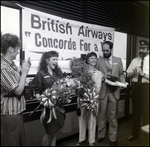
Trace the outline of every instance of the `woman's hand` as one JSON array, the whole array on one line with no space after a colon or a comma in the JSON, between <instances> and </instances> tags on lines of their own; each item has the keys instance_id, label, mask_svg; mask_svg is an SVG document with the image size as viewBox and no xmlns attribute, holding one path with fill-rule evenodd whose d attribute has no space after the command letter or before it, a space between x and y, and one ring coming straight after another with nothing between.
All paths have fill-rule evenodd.
<instances>
[{"instance_id":1,"label":"woman's hand","mask_svg":"<svg viewBox=\"0 0 150 147\"><path fill-rule=\"evenodd\" d=\"M26 77L29 71L31 64L30 59L26 60L28 61L23 61L22 66L20 69L21 74L19 84L18 82L19 86L14 89L14 93L18 96L21 95L24 89L26 81Z\"/></svg>"},{"instance_id":2,"label":"woman's hand","mask_svg":"<svg viewBox=\"0 0 150 147\"><path fill-rule=\"evenodd\" d=\"M27 75L29 71L31 64L30 57L28 60L24 60L22 63L21 73L24 74L26 74Z\"/></svg>"}]
</instances>

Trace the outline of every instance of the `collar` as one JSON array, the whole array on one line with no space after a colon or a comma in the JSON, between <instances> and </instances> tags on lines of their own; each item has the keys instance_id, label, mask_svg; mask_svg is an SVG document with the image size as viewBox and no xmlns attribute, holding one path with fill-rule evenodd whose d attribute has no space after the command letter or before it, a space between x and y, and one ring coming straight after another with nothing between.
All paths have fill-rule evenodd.
<instances>
[{"instance_id":1,"label":"collar","mask_svg":"<svg viewBox=\"0 0 150 147\"><path fill-rule=\"evenodd\" d=\"M13 63L13 62L7 59L2 55L1 56L1 60L5 62L6 63L11 66Z\"/></svg>"},{"instance_id":2,"label":"collar","mask_svg":"<svg viewBox=\"0 0 150 147\"><path fill-rule=\"evenodd\" d=\"M110 61L112 61L112 57L111 55L108 59ZM107 60L107 59L106 57L105 60Z\"/></svg>"},{"instance_id":3,"label":"collar","mask_svg":"<svg viewBox=\"0 0 150 147\"><path fill-rule=\"evenodd\" d=\"M149 58L149 54L147 54L143 59L145 59ZM142 58L139 56L137 57L142 60Z\"/></svg>"},{"instance_id":4,"label":"collar","mask_svg":"<svg viewBox=\"0 0 150 147\"><path fill-rule=\"evenodd\" d=\"M144 59L149 59L149 54L145 56Z\"/></svg>"},{"instance_id":5,"label":"collar","mask_svg":"<svg viewBox=\"0 0 150 147\"><path fill-rule=\"evenodd\" d=\"M7 59L2 55L1 56L1 61L5 62L5 64L7 64L15 70L18 70L18 68L15 64L14 61L11 61Z\"/></svg>"}]
</instances>

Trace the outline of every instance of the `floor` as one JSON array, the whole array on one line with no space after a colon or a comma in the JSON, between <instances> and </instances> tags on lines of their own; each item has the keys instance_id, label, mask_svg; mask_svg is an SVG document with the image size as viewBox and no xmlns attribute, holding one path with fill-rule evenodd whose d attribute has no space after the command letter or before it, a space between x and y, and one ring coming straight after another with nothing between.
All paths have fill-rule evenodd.
<instances>
[{"instance_id":1,"label":"floor","mask_svg":"<svg viewBox=\"0 0 150 147\"><path fill-rule=\"evenodd\" d=\"M118 120L119 127L118 130L118 140L116 146L146 146L145 144L145 140L144 140L145 138L144 133L141 129L140 135L141 136L137 139L133 141L128 141L127 137L128 138L130 136L132 128L132 115L129 116L125 118L122 118ZM58 140L56 145L59 146L76 146L76 144L78 141L78 134L76 134L74 135L62 140ZM96 139L95 146L110 146L110 144L108 138L108 128L107 126L106 138L101 142L97 142L97 141ZM81 146L88 146L88 141L86 140L84 144ZM87 133L88 135L88 132Z\"/></svg>"}]
</instances>

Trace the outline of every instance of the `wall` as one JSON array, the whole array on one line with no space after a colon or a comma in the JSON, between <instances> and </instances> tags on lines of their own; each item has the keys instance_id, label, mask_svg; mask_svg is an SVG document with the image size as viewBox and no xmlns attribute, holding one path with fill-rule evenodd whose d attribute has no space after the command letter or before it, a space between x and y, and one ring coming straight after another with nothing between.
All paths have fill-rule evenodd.
<instances>
[{"instance_id":1,"label":"wall","mask_svg":"<svg viewBox=\"0 0 150 147\"><path fill-rule=\"evenodd\" d=\"M41 123L39 119L37 119L37 120L25 122L24 124L25 126L25 130L26 142L27 146L40 146L42 141L43 135L44 137L44 128ZM72 111L74 112L70 112L66 113L66 117L65 121L64 126L57 134L57 140L64 139L67 137L72 136L70 135L78 134L78 118L76 112L77 111ZM124 114L125 100L120 100L118 104L118 118L120 118L124 117ZM107 123L108 121L108 114L107 116ZM109 110L109 106L108 104L108 108Z\"/></svg>"},{"instance_id":2,"label":"wall","mask_svg":"<svg viewBox=\"0 0 150 147\"><path fill-rule=\"evenodd\" d=\"M28 146L40 146L42 142L42 139L44 135L44 128L39 119L37 120L31 121L24 123L25 128L26 144ZM74 134L78 133L78 119L76 113L76 111L73 112L67 113L66 114L65 124L64 127L58 132L57 133L57 140L67 137Z\"/></svg>"},{"instance_id":3,"label":"wall","mask_svg":"<svg viewBox=\"0 0 150 147\"><path fill-rule=\"evenodd\" d=\"M11 7L16 8L20 10L21 8L14 3L18 3L24 6L35 9L62 17L83 22L105 26L116 28L117 31L127 33L131 35L135 35L147 38L149 38L149 8L143 5L137 4L136 1L71 1L71 3L68 1L10 1L1 1L1 5L5 5ZM44 130L43 127L38 119L34 120L25 122L26 138L28 146L37 146L41 144L42 138L44 134ZM78 124L75 110L71 112L67 113L66 122L64 127L58 134L58 139L59 139L78 132ZM121 118L124 116L126 112L122 111L123 109L127 108L127 113L128 115L128 104L132 105L129 98L129 91L127 89L125 99L120 100L118 108L118 112ZM127 58L129 64L132 58L136 54L130 54L130 51L135 48L131 48L132 40L131 42L132 37L128 39Z\"/></svg>"}]
</instances>

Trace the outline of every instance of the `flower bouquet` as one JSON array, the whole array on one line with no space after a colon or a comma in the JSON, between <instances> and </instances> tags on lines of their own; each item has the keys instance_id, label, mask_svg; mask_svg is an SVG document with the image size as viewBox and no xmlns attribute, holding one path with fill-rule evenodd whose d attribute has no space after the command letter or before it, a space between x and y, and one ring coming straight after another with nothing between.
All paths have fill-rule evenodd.
<instances>
[{"instance_id":1,"label":"flower bouquet","mask_svg":"<svg viewBox=\"0 0 150 147\"><path fill-rule=\"evenodd\" d=\"M40 106L41 104L43 107L42 113L40 118L41 124L46 116L46 108L49 108L49 118L47 122L47 123L51 122L51 121L53 117L57 120L56 109L61 112L64 113L65 113L65 110L63 109L63 105L66 104L70 103L73 96L76 96L76 92L75 90L78 85L78 81L75 79L74 79L65 78L61 79L56 82L54 82L51 88L48 88L42 93L41 98L40 104L30 115L36 111Z\"/></svg>"},{"instance_id":2,"label":"flower bouquet","mask_svg":"<svg viewBox=\"0 0 150 147\"><path fill-rule=\"evenodd\" d=\"M80 58L73 58L70 63L70 67L72 74L72 76L78 80L80 84L79 85L77 88L78 99L77 103L79 108L80 107L87 107L88 110L92 112L93 112L94 115L97 115L99 102L98 100L99 96L100 95L96 94L94 86L95 82L92 79L92 75L89 71L88 73L88 66L85 61Z\"/></svg>"},{"instance_id":3,"label":"flower bouquet","mask_svg":"<svg viewBox=\"0 0 150 147\"><path fill-rule=\"evenodd\" d=\"M98 111L99 101L98 102L99 95L96 94L95 89L95 88L91 89L85 89L85 91L82 98L81 96L80 99L80 103L81 107L86 106L88 110L92 111L94 115L98 116L97 115Z\"/></svg>"}]
</instances>

